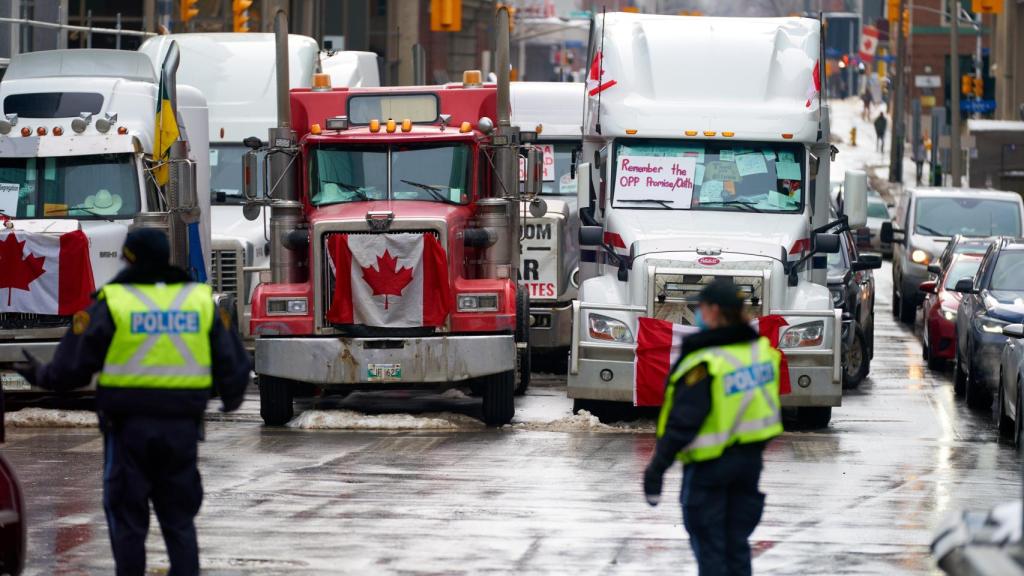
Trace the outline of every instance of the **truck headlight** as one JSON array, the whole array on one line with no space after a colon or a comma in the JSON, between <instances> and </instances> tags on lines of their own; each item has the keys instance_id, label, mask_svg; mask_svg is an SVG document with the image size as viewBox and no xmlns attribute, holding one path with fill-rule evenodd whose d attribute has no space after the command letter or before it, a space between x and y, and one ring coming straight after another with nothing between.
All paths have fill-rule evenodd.
<instances>
[{"instance_id":1,"label":"truck headlight","mask_svg":"<svg viewBox=\"0 0 1024 576\"><path fill-rule=\"evenodd\" d=\"M911 252L911 260L915 263L925 265L929 263L930 259L930 255L925 251L920 249L916 249Z\"/></svg>"},{"instance_id":2,"label":"truck headlight","mask_svg":"<svg viewBox=\"0 0 1024 576\"><path fill-rule=\"evenodd\" d=\"M831 289L830 292L832 299L834 307L841 307L845 299L845 292L841 289Z\"/></svg>"},{"instance_id":3,"label":"truck headlight","mask_svg":"<svg viewBox=\"0 0 1024 576\"><path fill-rule=\"evenodd\" d=\"M780 340L779 348L788 348L809 347L821 345L823 341L824 325L824 321L816 321L807 323L796 325L789 328L784 332Z\"/></svg>"},{"instance_id":4,"label":"truck headlight","mask_svg":"<svg viewBox=\"0 0 1024 576\"><path fill-rule=\"evenodd\" d=\"M988 318L978 320L982 331L989 333L1002 333L1002 329L1006 322Z\"/></svg>"},{"instance_id":5,"label":"truck headlight","mask_svg":"<svg viewBox=\"0 0 1024 576\"><path fill-rule=\"evenodd\" d=\"M486 293L484 294L460 294L457 299L457 310L460 312L473 312L498 311L498 293Z\"/></svg>"},{"instance_id":6,"label":"truck headlight","mask_svg":"<svg viewBox=\"0 0 1024 576\"><path fill-rule=\"evenodd\" d=\"M633 337L630 328L623 322L610 317L599 314L591 313L588 317L590 337L596 340L601 340L618 342L623 343L633 343Z\"/></svg>"},{"instance_id":7,"label":"truck headlight","mask_svg":"<svg viewBox=\"0 0 1024 576\"><path fill-rule=\"evenodd\" d=\"M308 311L308 300L304 297L298 298L268 298L266 306L266 313L271 316L278 315L305 315Z\"/></svg>"},{"instance_id":8,"label":"truck headlight","mask_svg":"<svg viewBox=\"0 0 1024 576\"><path fill-rule=\"evenodd\" d=\"M942 309L942 316L948 321L955 321L957 315L956 310L950 309Z\"/></svg>"}]
</instances>

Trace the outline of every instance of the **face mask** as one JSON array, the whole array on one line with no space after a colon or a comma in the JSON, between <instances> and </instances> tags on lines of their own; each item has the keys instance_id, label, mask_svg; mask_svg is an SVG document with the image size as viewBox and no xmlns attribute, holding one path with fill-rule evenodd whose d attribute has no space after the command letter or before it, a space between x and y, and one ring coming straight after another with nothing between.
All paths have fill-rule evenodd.
<instances>
[{"instance_id":1,"label":"face mask","mask_svg":"<svg viewBox=\"0 0 1024 576\"><path fill-rule=\"evenodd\" d=\"M695 326L699 329L703 331L709 329L703 318L701 308L697 308L695 316Z\"/></svg>"}]
</instances>

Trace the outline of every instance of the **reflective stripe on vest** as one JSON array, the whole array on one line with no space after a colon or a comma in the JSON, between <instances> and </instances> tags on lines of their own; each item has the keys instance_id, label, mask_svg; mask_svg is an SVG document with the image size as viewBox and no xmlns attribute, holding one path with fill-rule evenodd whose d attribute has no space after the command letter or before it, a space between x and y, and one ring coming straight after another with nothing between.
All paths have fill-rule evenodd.
<instances>
[{"instance_id":1,"label":"reflective stripe on vest","mask_svg":"<svg viewBox=\"0 0 1024 576\"><path fill-rule=\"evenodd\" d=\"M109 284L101 290L99 297L106 300L115 325L115 331L98 381L101 386L123 388L182 389L204 389L212 386L210 340L214 311L211 288L204 284Z\"/></svg>"},{"instance_id":2,"label":"reflective stripe on vest","mask_svg":"<svg viewBox=\"0 0 1024 576\"><path fill-rule=\"evenodd\" d=\"M711 380L711 409L693 441L676 456L685 463L709 460L719 457L728 446L738 443L749 443L767 440L782 433L781 408L778 394L780 355L765 338L759 338L753 342L701 349L683 359L670 377L658 425L658 436L663 437L674 399L676 386L685 374L701 363L706 363Z\"/></svg>"}]
</instances>

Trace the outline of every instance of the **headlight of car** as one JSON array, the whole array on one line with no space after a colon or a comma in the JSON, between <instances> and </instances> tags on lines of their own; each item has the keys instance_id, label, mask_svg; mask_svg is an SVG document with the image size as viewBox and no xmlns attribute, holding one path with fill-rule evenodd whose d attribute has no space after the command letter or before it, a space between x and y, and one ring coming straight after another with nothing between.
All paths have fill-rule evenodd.
<instances>
[{"instance_id":1,"label":"headlight of car","mask_svg":"<svg viewBox=\"0 0 1024 576\"><path fill-rule=\"evenodd\" d=\"M632 333L629 327L622 321L606 316L599 314L592 313L588 315L590 337L596 340L612 341L623 343L633 343L633 338Z\"/></svg>"},{"instance_id":2,"label":"headlight of car","mask_svg":"<svg viewBox=\"0 0 1024 576\"><path fill-rule=\"evenodd\" d=\"M266 305L266 311L267 315L306 315L308 308L308 300L304 297L298 297L296 298L268 298Z\"/></svg>"},{"instance_id":3,"label":"headlight of car","mask_svg":"<svg viewBox=\"0 0 1024 576\"><path fill-rule=\"evenodd\" d=\"M498 293L484 293L482 294L459 294L457 300L457 310L460 312L473 312L498 311Z\"/></svg>"},{"instance_id":4,"label":"headlight of car","mask_svg":"<svg viewBox=\"0 0 1024 576\"><path fill-rule=\"evenodd\" d=\"M834 307L841 307L845 299L845 293L843 289L830 289L831 296Z\"/></svg>"},{"instance_id":5,"label":"headlight of car","mask_svg":"<svg viewBox=\"0 0 1024 576\"><path fill-rule=\"evenodd\" d=\"M916 249L911 252L911 260L915 263L919 264L926 265L930 262L931 258L929 253L921 249Z\"/></svg>"},{"instance_id":6,"label":"headlight of car","mask_svg":"<svg viewBox=\"0 0 1024 576\"><path fill-rule=\"evenodd\" d=\"M1007 323L999 320L988 318L983 318L978 320L979 325L984 332L991 333L1002 333L1002 329Z\"/></svg>"},{"instance_id":7,"label":"headlight of car","mask_svg":"<svg viewBox=\"0 0 1024 576\"><path fill-rule=\"evenodd\" d=\"M823 343L824 325L824 321L815 321L807 323L796 325L789 328L784 332L780 340L780 348L792 348L817 346Z\"/></svg>"},{"instance_id":8,"label":"headlight of car","mask_svg":"<svg viewBox=\"0 0 1024 576\"><path fill-rule=\"evenodd\" d=\"M956 310L950 309L942 309L942 316L948 321L955 321L957 315Z\"/></svg>"}]
</instances>

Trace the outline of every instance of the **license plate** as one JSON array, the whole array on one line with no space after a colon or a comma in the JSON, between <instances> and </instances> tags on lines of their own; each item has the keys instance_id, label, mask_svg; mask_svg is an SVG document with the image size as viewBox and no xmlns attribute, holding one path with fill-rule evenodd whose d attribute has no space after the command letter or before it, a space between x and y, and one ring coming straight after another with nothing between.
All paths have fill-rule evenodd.
<instances>
[{"instance_id":1,"label":"license plate","mask_svg":"<svg viewBox=\"0 0 1024 576\"><path fill-rule=\"evenodd\" d=\"M2 389L5 391L26 391L31 389L30 383L23 377L19 374L12 372L4 372L0 374L0 382L2 382Z\"/></svg>"},{"instance_id":2,"label":"license plate","mask_svg":"<svg viewBox=\"0 0 1024 576\"><path fill-rule=\"evenodd\" d=\"M367 373L368 382L393 382L402 380L402 369L401 364L368 364Z\"/></svg>"}]
</instances>

